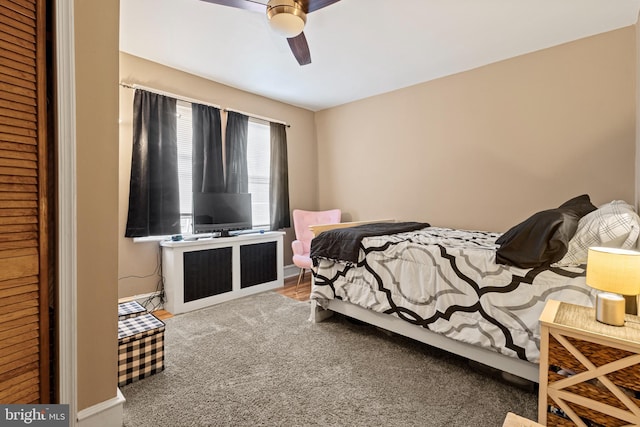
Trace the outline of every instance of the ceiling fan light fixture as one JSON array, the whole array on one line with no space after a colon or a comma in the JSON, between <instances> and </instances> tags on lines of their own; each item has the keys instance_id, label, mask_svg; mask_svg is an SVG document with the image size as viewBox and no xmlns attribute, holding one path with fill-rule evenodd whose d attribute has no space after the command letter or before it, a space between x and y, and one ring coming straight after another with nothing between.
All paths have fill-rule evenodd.
<instances>
[{"instance_id":1,"label":"ceiling fan light fixture","mask_svg":"<svg viewBox=\"0 0 640 427\"><path fill-rule=\"evenodd\" d=\"M267 15L269 23L272 29L278 33L288 38L294 37L300 34L303 30L306 23L306 14L299 4L293 0L269 0L267 7Z\"/></svg>"}]
</instances>

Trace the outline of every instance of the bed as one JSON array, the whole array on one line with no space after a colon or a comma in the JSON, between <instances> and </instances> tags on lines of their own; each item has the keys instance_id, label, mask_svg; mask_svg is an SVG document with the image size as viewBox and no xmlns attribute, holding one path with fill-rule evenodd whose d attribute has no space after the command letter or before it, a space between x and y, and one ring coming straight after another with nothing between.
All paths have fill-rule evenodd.
<instances>
[{"instance_id":1,"label":"bed","mask_svg":"<svg viewBox=\"0 0 640 427\"><path fill-rule=\"evenodd\" d=\"M313 274L311 320L318 323L334 312L343 314L457 354L516 376L537 382L540 338L538 319L547 301L551 299L592 307L595 294L585 283L586 251L589 246L608 245L635 247L640 229L640 220L632 207L624 202L616 201L595 208L586 194L565 202L560 207L538 212L504 233L435 227L425 223L379 223L370 232L371 224L311 227L316 236L312 242Z\"/></svg>"}]
</instances>

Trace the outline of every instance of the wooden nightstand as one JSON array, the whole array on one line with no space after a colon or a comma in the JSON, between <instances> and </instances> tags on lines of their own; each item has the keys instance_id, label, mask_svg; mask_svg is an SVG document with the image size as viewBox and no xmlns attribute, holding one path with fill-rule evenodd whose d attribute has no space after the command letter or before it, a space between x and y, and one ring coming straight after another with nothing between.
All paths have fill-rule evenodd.
<instances>
[{"instance_id":1,"label":"wooden nightstand","mask_svg":"<svg viewBox=\"0 0 640 427\"><path fill-rule=\"evenodd\" d=\"M549 301L540 318L541 332L540 380L538 423L550 426L587 426L589 422L604 426L617 426L640 425L640 317L627 315L625 327L609 326L596 321L594 309L556 301ZM548 411L551 407L560 410L566 417Z\"/></svg>"},{"instance_id":2,"label":"wooden nightstand","mask_svg":"<svg viewBox=\"0 0 640 427\"><path fill-rule=\"evenodd\" d=\"M513 413L509 412L506 417L502 426L503 427L545 427L535 422L524 418L517 415Z\"/></svg>"}]
</instances>

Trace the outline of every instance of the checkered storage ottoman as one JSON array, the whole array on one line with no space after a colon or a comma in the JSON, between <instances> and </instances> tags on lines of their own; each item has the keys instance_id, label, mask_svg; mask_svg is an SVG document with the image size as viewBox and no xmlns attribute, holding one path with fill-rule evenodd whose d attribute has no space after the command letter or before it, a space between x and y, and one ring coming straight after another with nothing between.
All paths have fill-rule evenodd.
<instances>
[{"instance_id":1,"label":"checkered storage ottoman","mask_svg":"<svg viewBox=\"0 0 640 427\"><path fill-rule=\"evenodd\" d=\"M165 324L150 313L118 321L118 385L123 386L160 372L164 369L164 336Z\"/></svg>"},{"instance_id":2,"label":"checkered storage ottoman","mask_svg":"<svg viewBox=\"0 0 640 427\"><path fill-rule=\"evenodd\" d=\"M118 320L123 320L129 318L138 316L147 313L146 309L140 304L136 301L130 301L132 302L120 303L118 305Z\"/></svg>"}]
</instances>

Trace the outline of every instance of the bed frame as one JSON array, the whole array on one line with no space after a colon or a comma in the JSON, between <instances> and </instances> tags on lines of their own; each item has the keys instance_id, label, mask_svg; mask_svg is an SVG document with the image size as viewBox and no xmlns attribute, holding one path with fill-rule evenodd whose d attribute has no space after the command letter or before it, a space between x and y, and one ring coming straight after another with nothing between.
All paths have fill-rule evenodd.
<instances>
[{"instance_id":1,"label":"bed frame","mask_svg":"<svg viewBox=\"0 0 640 427\"><path fill-rule=\"evenodd\" d=\"M344 315L438 348L461 356L518 377L534 382L539 382L539 365L534 363L501 354L473 345L452 339L419 326L414 325L394 316L376 312L341 300L329 300L325 308L321 307L316 300L311 300L311 313L310 320L314 323L321 322L336 313ZM328 225L309 226L315 235L334 228L341 228L376 222L393 222L393 220L385 220L381 221L353 222Z\"/></svg>"}]
</instances>

